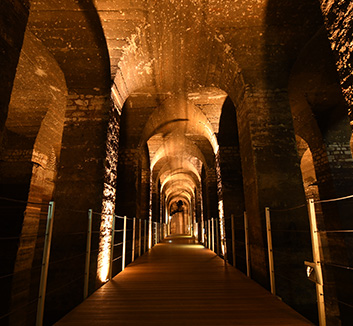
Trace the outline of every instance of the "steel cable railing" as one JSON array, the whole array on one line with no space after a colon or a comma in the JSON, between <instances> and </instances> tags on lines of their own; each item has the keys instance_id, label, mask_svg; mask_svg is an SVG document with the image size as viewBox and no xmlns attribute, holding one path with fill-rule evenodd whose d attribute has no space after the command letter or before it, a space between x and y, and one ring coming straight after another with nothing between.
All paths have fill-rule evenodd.
<instances>
[{"instance_id":1,"label":"steel cable railing","mask_svg":"<svg viewBox=\"0 0 353 326\"><path fill-rule=\"evenodd\" d=\"M27 320L31 320L33 324L42 325L45 299L54 300L56 293L72 285L83 287L83 298L87 297L89 293L90 267L93 254L96 259L100 250L99 245L101 232L100 227L102 216L107 214L98 213L88 209L88 211L63 208L62 211L78 214L86 214L88 223L87 231L61 232L57 240L71 243L86 242L85 249L82 253L78 250L66 252L64 257L57 256L50 260L50 249L53 230L54 202L42 203L28 202L22 200L0 197L0 207L3 216L16 215L17 219L19 214L25 212L25 217L38 220L38 233L24 226L21 232L22 223L19 223L16 233L6 226L5 220L0 221L3 226L0 231L0 243L3 247L12 248L12 264L9 259L6 265L6 259L2 259L2 266L0 275L1 297L0 323L7 323L12 318L23 318ZM151 247L160 241L163 237L159 230L165 226L155 222L150 230L146 220L118 216L114 214L113 221L117 222L113 229L111 257L110 265L112 270L109 280L113 275L113 265L116 265L117 261L121 260L121 267L116 269L114 275L122 270L130 263L147 251L151 242ZM21 247L21 243L25 242L27 246L30 240L34 243L36 252L35 257L29 268L18 270L13 261ZM17 304L10 304L12 295L11 286L15 281L24 284L31 284L30 293L37 293L36 297L30 297ZM48 275L58 267L65 268L72 265L73 260L78 267L73 272L51 284L51 288L46 288ZM85 266L80 273L79 266ZM72 247L82 247L80 244ZM11 213L12 207L16 212ZM37 291L32 287L37 286ZM32 277L36 277L34 283ZM149 240L153 236L153 241ZM19 203L22 207L18 207Z\"/></svg>"},{"instance_id":2,"label":"steel cable railing","mask_svg":"<svg viewBox=\"0 0 353 326\"><path fill-rule=\"evenodd\" d=\"M13 263L3 264L0 276L0 284L3 290L1 294L6 302L10 302L11 291L8 285L23 277L37 277L36 284L40 284L40 292L37 298L28 297L25 304L17 306L13 305L3 306L0 312L0 321L3 321L24 310L32 315L37 312L37 320L42 318L45 296L50 297L65 287L77 283L84 284L84 299L88 296L88 291L90 264L93 255L97 256L99 251L100 222L103 214L90 210L66 210L79 214L86 214L88 221L87 232L75 231L64 234L67 239L71 237L86 241L86 248L84 252L77 252L71 255L49 259L52 225L54 214L54 203L36 203L32 201L28 202L16 199L8 199L0 197L0 209L8 215L12 215L11 210L16 210L16 214L25 212L26 217L38 219L38 233L26 228L12 233L4 221L0 222L6 227L1 228L0 239L1 246L12 248L12 252L21 248L21 241L36 243L36 254L43 252L42 259L35 259L30 267L22 270L16 269ZM301 273L302 265L293 263L287 258L293 255L301 255L301 245L308 242L313 248L313 260L309 256L307 263L308 271L311 267L317 275L317 280L322 280L322 266L338 277L342 276L347 280L353 280L353 257L349 256L346 260L340 261L334 255L331 259L320 256L320 237L338 239L349 246L353 244L353 229L351 225L343 229L318 227L316 220L316 212L319 206L330 205L340 205L341 213L351 212L353 207L353 195L340 198L319 201L309 200L308 205L304 204L289 208L277 209L267 208L265 212L267 228L268 252L272 290L276 294L276 278L295 284L299 288L303 286ZM144 253L163 238L167 225L140 219L118 216L113 214L114 225L111 240L110 279L117 273L123 270L126 266ZM248 221L245 212L244 215L234 216L224 218L225 222L226 238L231 238L233 265L236 265L236 257L245 259L247 267L247 274L250 275L249 243L248 236ZM199 225L195 222L194 231L199 229L198 238L204 236L204 245L223 257L221 247L220 220L212 218ZM80 260L85 267L82 271L65 279L54 288L46 289L46 276L48 269L73 260ZM326 285L323 280L317 284L319 315L322 324L324 305L323 298ZM344 295L339 295L328 300L335 300L341 308L351 310L353 306L351 298ZM296 223L296 216L306 216L309 211L310 223ZM322 207L324 211L334 212L334 208ZM22 204L20 209L10 203ZM293 247L298 251L293 253Z\"/></svg>"},{"instance_id":3,"label":"steel cable railing","mask_svg":"<svg viewBox=\"0 0 353 326\"><path fill-rule=\"evenodd\" d=\"M351 296L342 294L342 290L337 293L332 293L332 282L336 279L346 283L347 288L352 287L353 277L353 236L351 212L353 208L353 195L344 197L317 201L309 198L308 203L287 209L266 209L270 275L272 293L276 293L276 287L275 278L283 279L294 284L299 292L306 285L299 280L303 273L299 273L300 266L288 265L288 257L300 252L301 244L310 241L313 257L304 262L307 267L306 277L315 282L317 300L319 324L326 325L325 301L334 302L343 310L351 310L341 315L353 315L353 300ZM309 215L309 226L303 229L293 227L290 215L297 210L303 210L299 215ZM332 226L338 223L347 224L351 227L344 229L325 229L324 225ZM331 260L321 255L328 252L324 246L328 246L328 250L338 254L331 254ZM338 210L343 217L343 221L338 222L336 216ZM323 269L330 280L325 281L323 277ZM283 221L287 221L287 228L283 228ZM288 248L297 248L295 254ZM320 222L317 221L317 214L320 214ZM324 205L335 205L335 207L324 207ZM341 250L334 247L346 246ZM325 292L330 293L326 299ZM341 259L345 257L344 261L336 261ZM275 239L272 244L272 238Z\"/></svg>"},{"instance_id":4,"label":"steel cable railing","mask_svg":"<svg viewBox=\"0 0 353 326\"><path fill-rule=\"evenodd\" d=\"M246 212L241 215L226 217L224 218L225 228L225 246L232 249L228 251L231 253L231 261L233 266L237 267L250 277L250 249L248 233L248 222ZM222 249L222 242L220 228L220 218L211 218L203 222L206 227L202 227L202 222L201 225L202 231L204 232L203 236L205 240L203 244L205 247L215 252L219 256L226 261L229 261L226 252L229 249ZM238 227L240 218L242 227ZM237 263L237 258L242 260ZM200 241L202 244L202 234Z\"/></svg>"},{"instance_id":5,"label":"steel cable railing","mask_svg":"<svg viewBox=\"0 0 353 326\"><path fill-rule=\"evenodd\" d=\"M280 297L284 297L283 291L285 292L289 287L294 285L299 286L298 290L305 294L307 283L306 285L304 269L302 264L306 260L311 260L311 238L307 215L307 209L306 205L297 205L297 206L284 209L278 209L266 208L265 213L266 219L267 241L270 274L271 292ZM287 282L281 282L276 286L275 280L277 277Z\"/></svg>"},{"instance_id":6,"label":"steel cable railing","mask_svg":"<svg viewBox=\"0 0 353 326\"><path fill-rule=\"evenodd\" d=\"M282 209L266 208L265 210L268 258L271 292L286 301L286 297L289 292L297 291L307 298L306 305L312 305L311 311L315 311L314 307L316 303L314 297L319 298L320 294L320 289L318 288L315 295L315 288L308 283L304 264L305 261L315 261L313 254L312 245L313 240L310 225L310 217L308 220L308 209L307 204L302 204ZM322 305L318 303L318 315L320 315L322 309ZM318 318L314 313L310 318L315 319Z\"/></svg>"},{"instance_id":7,"label":"steel cable railing","mask_svg":"<svg viewBox=\"0 0 353 326\"><path fill-rule=\"evenodd\" d=\"M38 297L31 292L32 288L31 284L35 284L39 282L41 268L41 261L37 258L43 250L45 235L45 231L43 227L47 218L47 214L49 202L42 202L28 201L4 197L0 197L0 209L1 213L0 224L0 244L2 248L0 256L1 261L0 278L0 300L1 304L0 313L0 324L19 321L23 319L23 311L26 311L26 316L31 315L34 320L36 319L32 316L37 311ZM23 281L27 280L25 295L22 301L11 300L12 297L16 297L19 291L24 291L14 285ZM28 257L23 254L29 250L33 250L33 256ZM28 225L27 220L31 220L31 226ZM16 261L13 257L17 257Z\"/></svg>"},{"instance_id":8,"label":"steel cable railing","mask_svg":"<svg viewBox=\"0 0 353 326\"><path fill-rule=\"evenodd\" d=\"M297 291L304 293L312 291L305 280L313 278L309 275L313 269L316 274L316 293L318 310L319 324L325 326L325 314L324 289L328 286L322 279L322 268L336 269L333 274L342 276L349 284L353 284L353 227L342 229L332 229L326 230L318 229L315 212L315 205L336 205L340 201L351 201L351 207L341 205L341 214L353 211L353 196L345 196L345 197L319 201L310 200L305 204L301 204L294 207L279 209L266 208L264 216L266 221L269 267L269 271L271 287L271 292L280 296L291 287ZM250 274L249 244L248 233L248 218L244 212L244 223L240 225L239 221L242 216L225 217L225 229L228 242L228 246L232 245L232 262L234 267L237 257L242 257L246 259L248 277ZM334 235L344 237L343 241L350 249L351 254L347 259L352 265L338 262L334 260L323 259L320 255L321 241L320 236L330 237ZM204 233L204 246L219 254L217 246L220 242L220 236L217 227L219 220L212 218L204 221L200 228ZM340 309L353 310L353 299L349 296L339 295L335 297L331 297L327 300L336 301ZM245 247L245 258L239 251L240 244ZM304 263L307 267L307 274L305 274ZM332 215L330 219L336 219ZM276 285L275 279L279 279ZM352 310L348 314L352 315Z\"/></svg>"},{"instance_id":9,"label":"steel cable railing","mask_svg":"<svg viewBox=\"0 0 353 326\"><path fill-rule=\"evenodd\" d=\"M352 318L347 316L353 316L353 300L352 296L353 286L353 220L352 216L353 204L353 195L333 199L321 200L315 201L311 203L313 215L322 215L322 219L326 222L319 223L316 231L320 246L329 246L330 251L330 255L320 257L320 263L325 272L325 276L331 279L326 281L323 277L323 293L328 293L330 301L336 303L341 313L341 318L342 324L351 324ZM338 288L333 295L329 281L334 282L338 281L345 286L339 289ZM339 212L338 217L336 212Z\"/></svg>"}]
</instances>

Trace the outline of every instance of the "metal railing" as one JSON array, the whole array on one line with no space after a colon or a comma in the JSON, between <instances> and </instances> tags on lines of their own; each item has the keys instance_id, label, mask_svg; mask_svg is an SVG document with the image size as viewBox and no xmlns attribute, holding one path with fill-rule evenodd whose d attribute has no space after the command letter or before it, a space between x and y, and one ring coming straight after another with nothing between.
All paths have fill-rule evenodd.
<instances>
[{"instance_id":1,"label":"metal railing","mask_svg":"<svg viewBox=\"0 0 353 326\"><path fill-rule=\"evenodd\" d=\"M90 265L93 253L97 254L99 249L97 244L100 231L93 227L101 224L93 221L95 216L102 217L101 213L93 212L91 208L86 211L71 211L87 215L87 232L72 232L64 235L85 237L86 245L85 252L75 254L71 256L51 261L49 258L54 216L54 202L44 203L37 203L7 199L9 203L14 202L25 206L32 205L34 209L26 211L28 216L37 210L36 217L40 219L39 232L34 234L28 233L16 234L1 232L0 237L1 245L11 247L11 242L19 242L25 238L37 242L37 248L43 252L41 262L32 264L29 270L3 269L3 273L0 277L0 282L7 284L16 281L16 277L26 273L38 276L38 297L28 297L27 303L21 306L10 306L0 311L0 323L7 318L11 318L24 310L32 314L36 314L36 326L42 324L45 299L64 287L83 279L83 298L87 298L89 293ZM332 259L324 259L321 255L321 238L333 235L340 235L345 239L353 234L353 229L325 229L318 227L317 216L318 206L335 204L339 201L349 201L353 195L329 200L315 201L311 199L305 204L291 208L281 209L265 208L264 214L266 222L267 243L271 292L276 295L276 278L296 283L300 287L304 285L283 272L288 254L282 247L282 243L278 239L284 235L290 241L299 241L302 237L311 240L313 262L305 261L308 273L315 272L315 278L319 321L320 325L325 325L325 283L323 277L323 267L333 269L333 274L338 270L342 270L353 275L353 266ZM169 232L170 225L139 219L113 214L113 218L109 280L118 272L124 270L126 266L147 251L149 244L154 245L161 241ZM227 245L232 248L231 260L234 267L238 265L237 258L243 257L246 268L246 273L250 278L250 257L247 213L245 211L243 215L225 217L226 238L232 241ZM191 229L191 233L205 246L227 261L222 252L219 226L220 222L218 218L212 218L201 223L195 223ZM74 259L84 259L84 269L80 275L61 284L58 287L46 290L46 286L49 266L65 262ZM291 212L298 214L298 210L302 210L302 214L309 214L309 223L300 228L291 228ZM353 302L344 298L336 297L337 304L353 311ZM283 215L289 221L283 229ZM352 210L353 206L352 200L347 210ZM304 266L292 266L297 271ZM353 239L349 239L348 243L353 243ZM10 204L5 209L12 209Z\"/></svg>"},{"instance_id":2,"label":"metal railing","mask_svg":"<svg viewBox=\"0 0 353 326\"><path fill-rule=\"evenodd\" d=\"M302 282L304 278L315 282L316 289L318 320L320 326L326 325L325 304L325 298L324 294L326 286L323 277L323 268L330 268L343 271L352 275L346 278L353 281L353 266L326 259L322 257L322 237L334 234L343 236L348 244L353 244L353 229L337 229L325 230L318 227L317 217L318 205L335 203L352 199L353 195L334 199L317 201L310 199L304 204L294 207L282 209L273 209L266 207L264 213L267 238L267 251L269 271L269 278L271 291L275 296L277 293L276 278L286 283L291 282L297 286L297 290L307 287L306 281ZM237 267L237 257L242 257L245 261L247 277L251 276L249 238L248 230L249 226L246 212L242 215L226 217L226 236L232 253L231 260L233 266ZM201 234L197 232L197 239L207 248L213 251L222 258L226 259L219 250L220 239L218 218L211 218L195 225L195 229L200 227ZM306 240L312 251L312 261L303 261L295 265L287 262L288 256L294 253L287 251L286 244L283 248L283 238L292 246L295 241L299 246L293 246L292 251L299 247L301 242ZM337 304L351 310L351 316L353 312L353 300L349 300L347 296L343 299L331 297L327 300L335 300ZM290 219L299 214L310 218L305 222L298 227ZM350 207L343 210L351 212L353 208L353 200ZM283 220L284 216L287 224L284 226ZM353 261L352 256L346 261ZM286 273L291 269L292 273ZM300 278L294 278L297 274ZM239 249L244 252L239 253ZM245 257L241 256L245 253Z\"/></svg>"},{"instance_id":3,"label":"metal railing","mask_svg":"<svg viewBox=\"0 0 353 326\"><path fill-rule=\"evenodd\" d=\"M45 239L51 234L54 205L52 203L27 201L1 197L1 202L0 207L2 214L0 222L0 243L3 250L1 251L0 294L0 300L1 304L0 313L0 324L9 322L16 323L21 321L23 317L23 311L26 311L26 318L35 321L36 319L36 314L41 314L44 298L38 295L33 295L31 291L23 292L26 299L21 302L12 301L10 297L18 295L16 287L13 284L24 279L29 280L28 284L38 283L38 288L45 289L46 282L40 282L40 274L44 274L47 269L49 256L43 255L41 260L37 259L38 254L48 252L48 245ZM7 253L15 253L21 255L21 252L28 250L27 248L32 248L34 252L34 256L28 259L24 259L20 262L10 259ZM18 217L18 214L23 215L26 219L32 222L30 227L21 220L17 228L11 227L8 223L14 216Z\"/></svg>"},{"instance_id":4,"label":"metal railing","mask_svg":"<svg viewBox=\"0 0 353 326\"><path fill-rule=\"evenodd\" d=\"M18 204L23 204L21 210L25 212L25 217L31 217L32 211L37 211L35 218L39 219L38 232L26 233L22 230L14 234L4 228L0 234L1 247L13 247L12 251L15 252L21 241L34 241L36 250L41 252L41 262L33 261L29 270L17 270L13 263L8 266L3 265L0 277L0 285L2 289L0 296L7 296L2 298L1 302L9 303L7 307L2 306L0 312L0 324L7 323L12 318L24 318L30 320L38 326L43 324L44 307L46 298L50 297L60 290L74 283L83 281L83 299L87 298L89 294L90 266L93 254L98 255L99 248L100 220L102 214L89 209L87 211L67 210L78 214L83 214L87 216L87 232L79 232L65 233L65 236L71 236L85 238L86 246L85 251L62 258L53 260L50 259L50 251L53 231L54 211L55 206L54 202L44 203L37 203L5 198L0 198L1 202L15 203L18 211ZM146 220L124 217L113 214L113 218L109 280L116 274L125 269L127 265L143 254L148 250L149 237L153 237L152 246L158 243L163 237L163 233L159 230L166 227L154 221L152 233L148 232L148 224ZM58 264L63 264L74 259L84 260L84 270L77 276L64 281L55 288L47 289L47 282L49 269ZM16 277L22 277L25 273L30 278L37 274L37 280L33 283L38 284L37 296L27 298L26 303L14 305L10 304L12 295L10 287L12 283L16 281ZM10 204L2 205L2 211L6 213L12 208ZM5 245L12 242L16 242L13 246ZM117 261L120 261L120 267L117 266ZM32 210L28 209L31 204ZM96 221L95 217L100 217ZM3 290L8 287L8 291Z\"/></svg>"},{"instance_id":5,"label":"metal railing","mask_svg":"<svg viewBox=\"0 0 353 326\"><path fill-rule=\"evenodd\" d=\"M307 278L315 282L319 325L326 325L325 298L325 288L329 292L330 282L325 282L323 275L323 269L327 268L337 269L351 274L348 278L347 286L351 286L353 279L353 266L350 266L346 263L337 263L333 260L338 258L331 256L330 260L322 256L325 251L322 246L330 246L322 243L327 243L327 239L322 239L325 237L335 235L335 243L346 243L352 253L353 236L353 229L334 229L328 230L323 229L325 224L322 220L322 215L320 224L323 227L320 229L317 216L319 212L320 216L329 210L325 206L324 211L321 206L325 204L329 205L348 200L353 198L353 196L344 197L327 200L319 200L309 199L307 203L296 207L281 210L266 208L265 211L267 224L268 253L270 272L271 292L276 294L276 287L275 280L277 277L289 280L286 276L276 271L275 265L278 265L277 270L281 264L280 255L289 255L286 253L282 252L272 244L272 237L276 232L280 233L293 234L292 237L302 238L302 235L310 234L312 253L312 261L305 261ZM274 226L276 223L274 215L280 213L280 217L283 218L283 214L287 214L294 210L303 210L303 213L308 213L309 219L309 229L278 229ZM335 302L346 310L351 310L348 314L352 316L353 312L353 302L350 295L346 296L341 301L338 293L337 296L329 296L326 301ZM350 214L353 208L353 201L350 201L341 211ZM332 212L327 213L331 221L336 220L335 212L338 207L334 207ZM337 274L333 279L339 279L340 277L337 271L330 271L332 275ZM352 261L353 257L351 252L351 256L346 259L347 262ZM303 285L297 282L298 288ZM300 269L300 266L295 267Z\"/></svg>"},{"instance_id":6,"label":"metal railing","mask_svg":"<svg viewBox=\"0 0 353 326\"><path fill-rule=\"evenodd\" d=\"M244 271L249 278L250 276L250 249L248 229L248 221L246 213L245 211L242 215L236 216L232 215L229 217L224 218L225 222L225 231L226 243L228 250L232 253L231 257L231 262L234 267L237 267L237 261L236 257L239 256L238 248L242 246L244 253L242 257L244 261L245 270ZM228 262L228 258L225 251L224 255L221 249L222 241L220 234L220 222L219 218L211 218L200 223L201 233L198 232L196 237L200 243L201 243L207 248L211 250L226 261ZM243 228L237 228L235 220L242 219L243 224ZM241 234L242 237L237 237ZM196 223L196 224L198 228L198 223Z\"/></svg>"},{"instance_id":7,"label":"metal railing","mask_svg":"<svg viewBox=\"0 0 353 326\"><path fill-rule=\"evenodd\" d=\"M266 207L265 211L267 243L268 261L271 293L281 298L285 287L289 284L293 287L300 293L307 293L311 288L308 283L304 264L306 260L311 259L318 263L317 272L323 274L319 265L318 248L318 243L315 231L316 225L316 220L310 213L310 200L308 203L289 208L277 209ZM321 285L317 284L316 289L318 316L320 325L325 325L323 295ZM315 292L311 292L313 297L315 297ZM312 318L316 318L314 314Z\"/></svg>"}]
</instances>

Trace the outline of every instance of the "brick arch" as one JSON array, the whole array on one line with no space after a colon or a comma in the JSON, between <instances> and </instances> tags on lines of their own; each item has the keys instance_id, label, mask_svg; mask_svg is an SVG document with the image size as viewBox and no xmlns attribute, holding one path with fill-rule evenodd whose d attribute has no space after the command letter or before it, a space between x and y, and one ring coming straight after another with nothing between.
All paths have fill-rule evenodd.
<instances>
[{"instance_id":1,"label":"brick arch","mask_svg":"<svg viewBox=\"0 0 353 326\"><path fill-rule=\"evenodd\" d=\"M180 96L172 97L163 102L162 105L155 110L150 117L143 131L140 144L144 143L156 133L169 133L173 130L178 128L183 130L183 133L204 136L209 141L215 154L218 150L217 138L214 131L206 116L192 103L182 95Z\"/></svg>"},{"instance_id":2,"label":"brick arch","mask_svg":"<svg viewBox=\"0 0 353 326\"><path fill-rule=\"evenodd\" d=\"M16 298L19 292L25 293L24 300L31 300L31 285L35 286L39 280L29 272L33 264L39 264L35 259L35 255L41 252L40 231L45 223L45 216L46 205L39 209L41 203L45 204L52 200L57 178L67 99L67 89L64 74L55 60L42 43L28 30L25 34L9 107L8 118L5 125L7 137L3 154L4 159L1 179L3 184L7 184L7 191L14 189L16 194L27 193L27 197L21 199L29 202L25 208L23 216L14 216L13 221L21 224L20 238L13 269L15 276L12 284L20 283L28 287L13 286L12 297ZM17 166L17 173L12 173L7 176L6 167L9 163L13 166ZM14 316L11 317L14 324L26 316ZM16 309L18 302L14 299L11 308ZM12 229L18 228L13 224Z\"/></svg>"}]
</instances>

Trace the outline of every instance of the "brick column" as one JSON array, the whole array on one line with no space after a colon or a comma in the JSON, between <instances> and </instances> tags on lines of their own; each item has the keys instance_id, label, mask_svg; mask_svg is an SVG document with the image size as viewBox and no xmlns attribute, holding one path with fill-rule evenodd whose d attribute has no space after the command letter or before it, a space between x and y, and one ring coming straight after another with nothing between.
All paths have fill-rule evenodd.
<instances>
[{"instance_id":1,"label":"brick column","mask_svg":"<svg viewBox=\"0 0 353 326\"><path fill-rule=\"evenodd\" d=\"M269 289L269 282L265 220L264 210L266 206L275 209L284 209L306 204L305 197L290 110L286 90L278 90L248 89L241 106L237 108L237 115L244 186L245 203L249 222L249 232L251 263L251 274L253 279ZM275 255L275 271L283 278L277 277L276 281L277 293L286 302L296 309L304 314L315 308L315 295L303 272L303 261L311 258L310 232L306 232L285 234L277 233L273 240L280 255ZM307 213L305 209L290 211L276 217L277 228L285 230L300 230L309 231L309 226ZM302 293L299 297L296 291L298 284L303 285L299 288ZM281 252L286 254L281 256Z\"/></svg>"},{"instance_id":2,"label":"brick column","mask_svg":"<svg viewBox=\"0 0 353 326\"><path fill-rule=\"evenodd\" d=\"M351 129L349 124L348 117L344 116L333 124L330 124L325 121L325 129L320 126L323 131L321 142L317 139L314 143L312 140L309 144L312 151L319 192L321 200L338 198L348 196L353 194L353 162L350 146ZM353 290L353 274L344 269L336 266L353 266L353 255L352 251L353 245L352 235L348 233L342 233L330 232L321 234L323 261L327 263L323 265L323 274L325 282L325 297L333 302L326 305L326 311L328 323L337 324L341 322L344 324L349 324L353 322L351 313L347 310L347 306L339 303L339 301L353 305L350 294ZM353 200L347 200L324 203L317 207L320 213L318 216L318 226L320 230L330 231L339 230L351 230L353 226L351 215L351 211L353 206ZM333 263L336 267L332 266Z\"/></svg>"},{"instance_id":3,"label":"brick column","mask_svg":"<svg viewBox=\"0 0 353 326\"><path fill-rule=\"evenodd\" d=\"M56 204L47 291L46 304L46 315L45 319L47 323L52 323L83 300L83 279L85 259L85 250L87 223L87 211L90 207L96 212L101 212L102 208L103 190L105 175L106 140L110 103L109 95L84 94L70 91L62 142L61 158L58 170L58 175L54 198ZM97 231L100 225L101 217L96 215L93 221L93 228ZM96 238L91 250L98 249L98 242ZM92 279L96 279L93 274Z\"/></svg>"},{"instance_id":4,"label":"brick column","mask_svg":"<svg viewBox=\"0 0 353 326\"><path fill-rule=\"evenodd\" d=\"M203 187L202 196L203 194L203 205L204 219L218 218L218 207L217 178L216 172L214 168L209 168L202 179Z\"/></svg>"}]
</instances>

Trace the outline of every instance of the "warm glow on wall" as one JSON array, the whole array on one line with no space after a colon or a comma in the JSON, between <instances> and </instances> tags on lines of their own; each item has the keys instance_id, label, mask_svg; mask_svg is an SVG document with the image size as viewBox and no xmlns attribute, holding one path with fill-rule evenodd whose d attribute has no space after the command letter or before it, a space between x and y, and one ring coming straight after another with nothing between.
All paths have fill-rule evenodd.
<instances>
[{"instance_id":1,"label":"warm glow on wall","mask_svg":"<svg viewBox=\"0 0 353 326\"><path fill-rule=\"evenodd\" d=\"M111 240L112 230L113 215L115 211L116 189L116 180L118 159L117 152L118 154L120 116L121 110L118 108L122 107L117 103L113 92L112 97L114 104L112 108L110 120L108 124L106 148L106 158L104 182L102 206L101 210L100 239L97 266L97 275L100 281L104 282L108 281L110 266Z\"/></svg>"},{"instance_id":2,"label":"warm glow on wall","mask_svg":"<svg viewBox=\"0 0 353 326\"><path fill-rule=\"evenodd\" d=\"M102 205L102 214L100 230L100 239L98 259L98 268L97 272L99 280L105 283L108 279L110 264L111 239L112 229L112 223L114 211L115 207L114 202L108 199L104 199ZM115 198L115 189L106 184L105 183L104 196L106 198Z\"/></svg>"},{"instance_id":3,"label":"warm glow on wall","mask_svg":"<svg viewBox=\"0 0 353 326\"><path fill-rule=\"evenodd\" d=\"M199 235L198 228L198 223L194 223L194 236L197 240L198 238L198 233Z\"/></svg>"},{"instance_id":4,"label":"warm glow on wall","mask_svg":"<svg viewBox=\"0 0 353 326\"><path fill-rule=\"evenodd\" d=\"M223 202L223 200L222 200L218 202L219 217L219 221L220 225L219 224L220 230L221 244L221 248L223 256L225 255L225 227Z\"/></svg>"}]
</instances>

